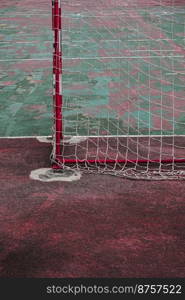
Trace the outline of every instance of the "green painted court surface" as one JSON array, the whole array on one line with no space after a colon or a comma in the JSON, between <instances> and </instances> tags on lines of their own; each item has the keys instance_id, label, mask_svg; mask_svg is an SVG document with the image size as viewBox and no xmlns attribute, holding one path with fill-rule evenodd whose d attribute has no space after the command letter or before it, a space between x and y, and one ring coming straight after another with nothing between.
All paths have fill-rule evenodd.
<instances>
[{"instance_id":1,"label":"green painted court surface","mask_svg":"<svg viewBox=\"0 0 185 300\"><path fill-rule=\"evenodd\" d=\"M12 1L1 1L0 8L1 8L0 15L1 19L0 30L0 52L1 62L0 60L1 69L0 73L1 79L0 88L1 86L0 103L0 136L14 136L37 135L46 135L51 134L51 129L52 79L52 67L51 63L52 57L52 51L51 12L51 5L45 1L17 1L15 6L12 5Z\"/></svg>"},{"instance_id":2,"label":"green painted court surface","mask_svg":"<svg viewBox=\"0 0 185 300\"><path fill-rule=\"evenodd\" d=\"M83 6L75 5L70 6L65 1L63 9L63 81L65 134L93 135L158 134L184 134L185 112L185 88L184 84L185 72L184 56L185 52L185 4L183 7L182 1L176 1L176 6L155 6L152 1L148 1L148 6L144 1L136 2L135 6L129 6L121 5L122 1L117 1L118 6L112 1L104 7L101 0L95 7L88 1L81 1ZM51 28L51 4L46 1L25 1L19 0L14 7L11 1L1 1L0 48L1 81L0 108L0 136L50 135L52 124L52 46L53 39Z\"/></svg>"}]
</instances>

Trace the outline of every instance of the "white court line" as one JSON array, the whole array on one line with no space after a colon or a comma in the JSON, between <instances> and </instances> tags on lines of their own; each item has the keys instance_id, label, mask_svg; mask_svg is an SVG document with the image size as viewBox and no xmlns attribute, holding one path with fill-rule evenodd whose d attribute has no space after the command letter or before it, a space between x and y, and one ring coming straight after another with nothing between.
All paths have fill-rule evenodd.
<instances>
[{"instance_id":1,"label":"white court line","mask_svg":"<svg viewBox=\"0 0 185 300\"><path fill-rule=\"evenodd\" d=\"M185 137L185 135L149 135L117 135L119 136L113 135L109 135L91 136L76 136L66 135L63 137L68 138L76 137L81 138L123 138L130 137L134 138L145 137L157 138L162 137ZM6 136L8 137L0 137L0 139L43 139L41 138L48 139L52 139L52 136L14 136L10 137Z\"/></svg>"},{"instance_id":2,"label":"white court line","mask_svg":"<svg viewBox=\"0 0 185 300\"><path fill-rule=\"evenodd\" d=\"M4 136L6 137L0 137L0 139L28 139L43 138L52 138L52 136L9 136L11 137L7 136L8 137Z\"/></svg>"},{"instance_id":3,"label":"white court line","mask_svg":"<svg viewBox=\"0 0 185 300\"><path fill-rule=\"evenodd\" d=\"M40 59L35 58L33 59L3 59L5 60L0 59L0 62L4 62L15 61L21 62L19 61L48 61L52 62L52 58L42 58L44 59L40 58Z\"/></svg>"},{"instance_id":4,"label":"white court line","mask_svg":"<svg viewBox=\"0 0 185 300\"><path fill-rule=\"evenodd\" d=\"M41 41L35 41L31 42L27 41L13 41L14 44L33 44L37 43L37 44ZM9 44L12 42L8 41L0 41L0 44ZM43 42L46 43L51 43L52 45L52 41L51 40L47 40Z\"/></svg>"},{"instance_id":5,"label":"white court line","mask_svg":"<svg viewBox=\"0 0 185 300\"><path fill-rule=\"evenodd\" d=\"M95 57L65 57L64 55L63 60L93 60L110 59L125 59L134 58L138 59L147 58L156 58L156 56L148 55L150 56L116 56L118 57L114 56L108 57L110 56L105 57L101 56ZM160 58L184 58L184 55L159 55Z\"/></svg>"},{"instance_id":6,"label":"white court line","mask_svg":"<svg viewBox=\"0 0 185 300\"><path fill-rule=\"evenodd\" d=\"M94 60L111 59L127 59L132 58L137 59L152 58L156 58L156 56L151 56L152 55L148 56L117 56L108 57L110 56L105 57L101 56L97 57L63 57L63 60ZM0 62L19 61L48 61L52 62L52 58L46 58L40 59L35 58L33 59L3 59L5 60L0 59ZM184 55L172 56L174 55L159 55L160 58L184 58Z\"/></svg>"}]
</instances>

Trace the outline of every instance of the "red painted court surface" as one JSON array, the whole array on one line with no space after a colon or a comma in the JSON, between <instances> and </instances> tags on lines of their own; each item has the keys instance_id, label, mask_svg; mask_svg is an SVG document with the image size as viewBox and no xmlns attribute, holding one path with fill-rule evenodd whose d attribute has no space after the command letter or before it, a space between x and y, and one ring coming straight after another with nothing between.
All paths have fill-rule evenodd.
<instances>
[{"instance_id":1,"label":"red painted court surface","mask_svg":"<svg viewBox=\"0 0 185 300\"><path fill-rule=\"evenodd\" d=\"M0 99L0 166L0 278L31 278L47 277L51 278L78 277L165 278L174 277L185 278L185 181L176 180L157 181L131 180L110 175L84 174L78 180L69 182L44 182L31 179L29 174L34 170L51 167L50 155L52 150L52 143L41 141L37 137L24 138L20 136L38 136L51 134L52 70L51 57L52 48L51 7L47 0L38 1L28 0L7 1L1 0L0 6L3 24L0 28L1 64L2 91ZM104 88L108 81L109 92L120 97L116 83L111 85L109 81L110 73L100 72L98 77L97 70L90 73L91 80L90 84L86 79L71 77L71 68L64 77L65 95L70 107L74 92L81 96L89 98L90 104L86 113L89 113L92 99L90 94L79 94L89 85L97 84L93 90L97 97L95 103L99 98L97 91L104 95ZM78 1L70 1L73 5L69 5L68 1L64 1L64 9L68 15L79 12L85 8L85 13L94 12L94 5L92 1L81 0L81 6ZM98 7L112 10L116 5L116 10L128 6L129 1L115 0L100 1ZM179 45L180 60L177 60L176 68L182 72L184 67L182 61L183 31L180 24L175 31ZM87 141L83 141L76 149L80 152L74 152L74 145L69 146L65 150L67 156L83 158L85 154L82 150L87 148ZM177 108L184 93L182 82L182 74L178 73L173 96L176 100ZM163 144L162 155L164 159L172 159L171 137L166 137ZM171 89L173 80L158 85L155 92L160 89L166 102L168 96L172 96ZM173 156L184 158L184 136L175 138L176 152ZM132 8L139 5L141 9L147 7L156 7L156 1L132 0ZM184 115L183 110L177 114L176 135L182 135ZM159 159L160 137L152 141L153 159ZM141 153L138 157L146 156L147 136L140 138ZM164 7L173 3L178 8L183 6L184 1L160 0ZM134 159L133 154L137 152L137 146L131 138L129 159ZM146 82L144 75L139 85L145 106L147 88L142 90L142 82ZM170 113L166 115L169 122L163 126L165 131L171 131ZM152 125L155 135L160 128L157 117ZM143 128L144 133L150 126L145 114L141 114L147 126ZM73 31L69 30L71 37L76 38L76 27L74 18ZM93 147L93 138L88 146L91 150L92 158L96 150ZM85 63L76 67L87 74ZM110 141L110 158L114 153L114 144ZM145 62L138 61L138 68L145 68ZM85 35L92 29L81 26ZM164 29L170 40L170 31L164 25ZM136 95L132 94L134 102L132 107L136 108ZM101 139L103 151L106 147L105 140ZM135 76L130 84L136 85ZM123 137L120 144L124 147L125 141ZM170 66L168 58L164 66ZM70 134L70 125L65 130ZM168 42L162 45L168 49ZM75 89L73 83L79 80ZM108 24L114 28L116 23ZM95 50L88 48L91 54ZM77 108L74 104L74 116ZM94 121L92 131L96 129ZM135 113L132 122L135 124ZM11 39L11 47L7 47ZM103 121L104 115L99 116ZM66 54L70 54L65 47ZM96 63L92 67L96 69Z\"/></svg>"},{"instance_id":2,"label":"red painted court surface","mask_svg":"<svg viewBox=\"0 0 185 300\"><path fill-rule=\"evenodd\" d=\"M184 199L185 191L185 186L184 182L175 181L155 182L129 180L107 175L84 175L79 181L69 182L42 182L29 179L29 175L32 170L49 166L50 143L39 143L36 139L6 139L1 141L1 150L0 154L1 166L0 177L1 181L0 212L0 241L1 245L0 262L0 271L1 277L135 277L185 277L185 256L184 252L185 232L185 203Z\"/></svg>"}]
</instances>

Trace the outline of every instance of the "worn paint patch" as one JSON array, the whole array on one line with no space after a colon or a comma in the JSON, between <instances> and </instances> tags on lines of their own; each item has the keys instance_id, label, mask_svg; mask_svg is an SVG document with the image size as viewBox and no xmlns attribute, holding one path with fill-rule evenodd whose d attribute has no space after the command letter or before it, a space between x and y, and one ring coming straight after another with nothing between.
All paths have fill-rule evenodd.
<instances>
[{"instance_id":1,"label":"worn paint patch","mask_svg":"<svg viewBox=\"0 0 185 300\"><path fill-rule=\"evenodd\" d=\"M87 140L87 137L81 136L75 136L68 138L67 136L66 139L63 141L68 143L71 144L76 144L84 141Z\"/></svg>"},{"instance_id":2,"label":"worn paint patch","mask_svg":"<svg viewBox=\"0 0 185 300\"><path fill-rule=\"evenodd\" d=\"M54 182L58 181L67 182L71 182L75 181L80 180L81 176L81 173L78 171L71 170L59 171L54 171L50 168L42 168L40 169L39 169L31 171L30 176L30 178L34 180L38 180L44 182Z\"/></svg>"},{"instance_id":3,"label":"worn paint patch","mask_svg":"<svg viewBox=\"0 0 185 300\"><path fill-rule=\"evenodd\" d=\"M51 136L45 137L47 136L39 137L40 136L36 137L37 140L42 143L51 143L52 141L52 137Z\"/></svg>"}]
</instances>

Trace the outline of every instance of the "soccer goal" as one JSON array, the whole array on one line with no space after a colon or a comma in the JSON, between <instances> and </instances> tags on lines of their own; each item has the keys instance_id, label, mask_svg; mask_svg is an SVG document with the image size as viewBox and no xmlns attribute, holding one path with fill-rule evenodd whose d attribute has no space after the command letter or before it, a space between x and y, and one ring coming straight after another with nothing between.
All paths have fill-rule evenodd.
<instances>
[{"instance_id":1,"label":"soccer goal","mask_svg":"<svg viewBox=\"0 0 185 300\"><path fill-rule=\"evenodd\" d=\"M185 3L181 0L59 0L52 0L53 14L54 49L53 59L54 91L53 99L54 107L53 143L52 160L53 168L70 169L82 169L87 172L96 172L138 179L185 179L185 46Z\"/></svg>"}]
</instances>

